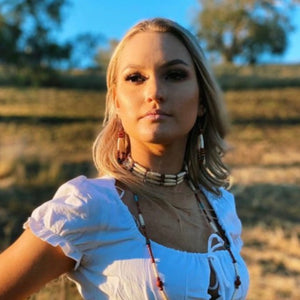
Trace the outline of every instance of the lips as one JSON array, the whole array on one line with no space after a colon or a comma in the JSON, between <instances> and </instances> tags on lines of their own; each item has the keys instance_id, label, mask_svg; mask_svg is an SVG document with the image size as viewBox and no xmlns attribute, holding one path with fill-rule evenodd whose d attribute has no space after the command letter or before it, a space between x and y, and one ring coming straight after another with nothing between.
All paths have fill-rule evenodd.
<instances>
[{"instance_id":1,"label":"lips","mask_svg":"<svg viewBox=\"0 0 300 300\"><path fill-rule=\"evenodd\" d=\"M153 109L147 112L143 115L142 116L141 118L155 118L159 119L158 118L168 117L171 115L169 114L168 113L158 109Z\"/></svg>"}]
</instances>

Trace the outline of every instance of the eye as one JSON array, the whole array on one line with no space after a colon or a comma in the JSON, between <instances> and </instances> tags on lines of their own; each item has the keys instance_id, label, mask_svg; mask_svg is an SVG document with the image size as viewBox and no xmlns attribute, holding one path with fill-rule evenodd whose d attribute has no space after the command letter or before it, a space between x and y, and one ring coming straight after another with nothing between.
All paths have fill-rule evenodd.
<instances>
[{"instance_id":1,"label":"eye","mask_svg":"<svg viewBox=\"0 0 300 300\"><path fill-rule=\"evenodd\" d=\"M186 71L182 70L171 70L166 73L165 78L167 80L179 81L183 80L188 77L188 73Z\"/></svg>"},{"instance_id":2,"label":"eye","mask_svg":"<svg viewBox=\"0 0 300 300\"><path fill-rule=\"evenodd\" d=\"M141 83L145 81L146 79L146 77L139 73L132 73L134 74L130 74L125 77L125 81L129 81L135 83Z\"/></svg>"}]
</instances>

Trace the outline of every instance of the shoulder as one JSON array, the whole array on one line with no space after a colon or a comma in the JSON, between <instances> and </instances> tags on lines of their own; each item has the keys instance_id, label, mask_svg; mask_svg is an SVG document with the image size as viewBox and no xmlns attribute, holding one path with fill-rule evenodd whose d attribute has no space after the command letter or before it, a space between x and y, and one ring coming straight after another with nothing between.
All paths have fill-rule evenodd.
<instances>
[{"instance_id":1,"label":"shoulder","mask_svg":"<svg viewBox=\"0 0 300 300\"><path fill-rule=\"evenodd\" d=\"M64 196L73 195L83 199L89 199L98 194L102 194L109 193L114 191L115 180L111 177L105 177L95 178L91 179L84 176L79 176L67 182L60 186L54 196L54 198Z\"/></svg>"},{"instance_id":2,"label":"shoulder","mask_svg":"<svg viewBox=\"0 0 300 300\"><path fill-rule=\"evenodd\" d=\"M215 208L218 208L223 209L227 207L227 209L233 209L235 212L235 199L233 194L227 190L223 188L219 188L218 190L218 194L214 193L211 192L207 190L203 190L204 193L207 198L212 206Z\"/></svg>"},{"instance_id":3,"label":"shoulder","mask_svg":"<svg viewBox=\"0 0 300 300\"><path fill-rule=\"evenodd\" d=\"M233 194L223 188L219 188L219 195L207 191L203 191L209 202L212 206L218 218L218 221L228 235L229 235L230 239L239 251L243 244L241 238L242 229L242 225L237 213L236 208L235 199Z\"/></svg>"},{"instance_id":4,"label":"shoulder","mask_svg":"<svg viewBox=\"0 0 300 300\"><path fill-rule=\"evenodd\" d=\"M213 193L209 192L205 192L208 199L208 200L214 209L220 219L224 220L226 222L231 223L234 221L238 220L236 209L235 199L233 194L227 190L223 189L225 188L220 188L219 190L219 194L217 195Z\"/></svg>"},{"instance_id":5,"label":"shoulder","mask_svg":"<svg viewBox=\"0 0 300 300\"><path fill-rule=\"evenodd\" d=\"M55 223L55 227L62 229L62 227L68 224L87 222L98 221L99 218L104 215L109 209L110 204L114 201L117 196L117 193L114 187L114 178L108 177L89 179L84 176L80 176L65 183L59 187L52 199L44 203L34 210L31 217L39 220L43 219L46 226L51 226Z\"/></svg>"},{"instance_id":6,"label":"shoulder","mask_svg":"<svg viewBox=\"0 0 300 300\"><path fill-rule=\"evenodd\" d=\"M80 176L65 183L59 187L53 198L35 209L24 225L24 228L30 228L35 235L45 241L54 246L60 245L65 254L77 261L76 268L78 267L84 252L85 246L88 240L95 239L95 235L98 231L102 224L108 224L110 219L109 211L111 205L104 204L117 198L117 193L114 189L114 179L109 177L90 179Z\"/></svg>"}]
</instances>

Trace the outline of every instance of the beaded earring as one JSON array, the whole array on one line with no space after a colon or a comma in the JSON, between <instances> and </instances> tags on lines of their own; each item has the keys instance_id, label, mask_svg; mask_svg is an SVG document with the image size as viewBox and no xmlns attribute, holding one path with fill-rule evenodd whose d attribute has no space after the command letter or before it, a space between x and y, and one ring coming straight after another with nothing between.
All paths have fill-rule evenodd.
<instances>
[{"instance_id":1,"label":"beaded earring","mask_svg":"<svg viewBox=\"0 0 300 300\"><path fill-rule=\"evenodd\" d=\"M200 133L198 137L197 149L198 155L198 159L200 163L200 164L204 165L205 163L205 147L204 143L203 130L200 130Z\"/></svg>"},{"instance_id":2,"label":"beaded earring","mask_svg":"<svg viewBox=\"0 0 300 300\"><path fill-rule=\"evenodd\" d=\"M200 103L200 105L198 111L198 115L196 123L198 130L199 133L197 143L197 154L200 165L204 165L205 163L205 150L204 137L203 132L204 134L204 129L206 126L206 120L207 122L206 115L206 109L205 105Z\"/></svg>"},{"instance_id":3,"label":"beaded earring","mask_svg":"<svg viewBox=\"0 0 300 300\"><path fill-rule=\"evenodd\" d=\"M121 123L118 131L117 146L117 160L119 164L122 164L126 158L126 141L125 132Z\"/></svg>"}]
</instances>

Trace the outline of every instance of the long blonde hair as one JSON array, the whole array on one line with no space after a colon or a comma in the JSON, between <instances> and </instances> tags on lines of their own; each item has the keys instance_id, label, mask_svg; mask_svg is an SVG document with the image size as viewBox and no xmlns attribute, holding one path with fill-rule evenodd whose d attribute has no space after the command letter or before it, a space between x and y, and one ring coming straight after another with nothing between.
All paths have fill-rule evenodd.
<instances>
[{"instance_id":1,"label":"long blonde hair","mask_svg":"<svg viewBox=\"0 0 300 300\"><path fill-rule=\"evenodd\" d=\"M199 117L190 133L186 147L185 158L185 162L189 170L189 175L194 184L197 186L201 185L208 190L218 194L218 188L227 185L229 173L228 170L222 161L222 157L226 150L226 145L224 140L228 127L228 122L227 115L222 97L220 91L212 74L207 66L203 53L196 38L187 30L178 24L168 19L160 18L155 18L140 22L131 28L126 34L115 49L108 66L107 75L106 111L102 129L94 143L93 148L93 154L94 162L100 175L109 175L122 182L135 192L144 192L149 193L149 187L142 185L140 181L128 171L118 164L116 155L117 149L118 118L116 113L115 102L115 94L118 63L121 51L125 47L127 42L133 36L141 32L149 32L171 33L176 37L185 45L193 60L197 74L198 82L200 93L199 101L205 108L205 115L200 120ZM205 142L206 161L205 165L199 163L197 155L197 141L200 127L203 127L203 134Z\"/></svg>"}]
</instances>

